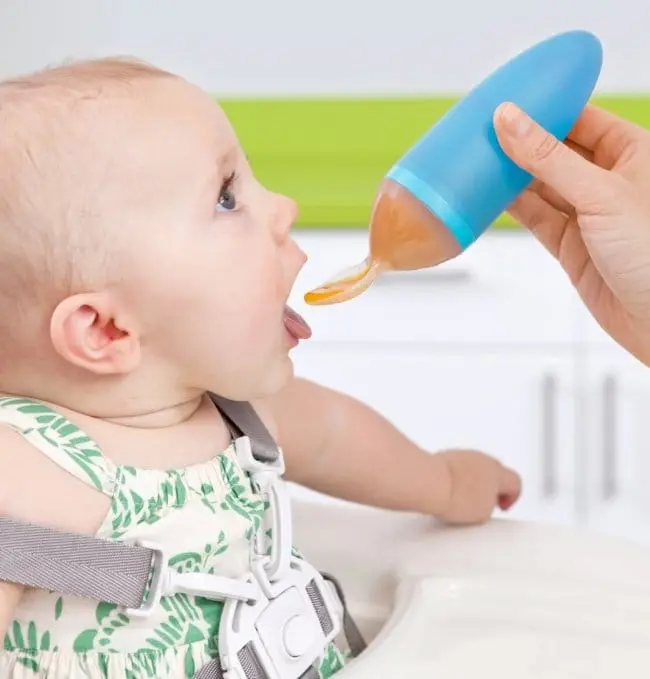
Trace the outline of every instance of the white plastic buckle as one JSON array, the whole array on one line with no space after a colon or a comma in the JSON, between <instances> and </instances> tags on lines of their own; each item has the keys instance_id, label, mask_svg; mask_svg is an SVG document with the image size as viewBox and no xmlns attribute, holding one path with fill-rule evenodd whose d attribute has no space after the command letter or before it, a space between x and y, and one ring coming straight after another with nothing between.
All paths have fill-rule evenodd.
<instances>
[{"instance_id":1,"label":"white plastic buckle","mask_svg":"<svg viewBox=\"0 0 650 679\"><path fill-rule=\"evenodd\" d=\"M267 495L270 507L272 537L270 559L265 561L266 575L272 581L280 580L290 569L292 550L292 519L290 495L282 478L285 468L282 450L278 448L278 458L272 462L262 462L253 457L249 437L240 437L235 442L235 454L242 470L249 473L256 491ZM252 541L253 559L264 555L263 546L264 531L260 530Z\"/></svg>"},{"instance_id":2,"label":"white plastic buckle","mask_svg":"<svg viewBox=\"0 0 650 679\"><path fill-rule=\"evenodd\" d=\"M255 602L261 595L260 587L257 583L203 573L178 573L169 569L165 553L158 544L142 541L138 545L152 551L151 581L147 595L140 607L125 609L125 614L131 617L145 618L150 616L158 605L162 597L182 592L197 596L201 596L213 600L223 600L232 599L236 601Z\"/></svg>"},{"instance_id":3,"label":"white plastic buckle","mask_svg":"<svg viewBox=\"0 0 650 679\"><path fill-rule=\"evenodd\" d=\"M158 544L144 540L136 542L136 545L151 550L152 554L151 575L151 581L142 603L138 608L126 608L124 612L127 616L143 618L149 617L158 605L162 596L162 591L164 584L166 571L168 567L166 554Z\"/></svg>"},{"instance_id":4,"label":"white plastic buckle","mask_svg":"<svg viewBox=\"0 0 650 679\"><path fill-rule=\"evenodd\" d=\"M236 458L243 471L250 473L254 480L258 477L261 481L264 475L270 474L276 477L281 477L285 472L285 464L282 449L278 447L278 454L276 459L272 461L261 461L256 459L252 453L250 438L246 436L241 436L234 441ZM265 490L261 487L262 492Z\"/></svg>"},{"instance_id":5,"label":"white plastic buckle","mask_svg":"<svg viewBox=\"0 0 650 679\"><path fill-rule=\"evenodd\" d=\"M339 608L330 588L318 571L305 561L293 558L287 573L280 581L272 582L265 578L266 568L256 569L248 576L249 583L261 576L260 586L262 594L254 604L228 599L224 606L219 631L219 650L221 663L229 678L246 679L247 675L244 668L251 663L260 666L268 679L297 679L322 656L324 648L341 632L341 618ZM315 600L321 599L322 609L320 618L315 609Z\"/></svg>"}]
</instances>

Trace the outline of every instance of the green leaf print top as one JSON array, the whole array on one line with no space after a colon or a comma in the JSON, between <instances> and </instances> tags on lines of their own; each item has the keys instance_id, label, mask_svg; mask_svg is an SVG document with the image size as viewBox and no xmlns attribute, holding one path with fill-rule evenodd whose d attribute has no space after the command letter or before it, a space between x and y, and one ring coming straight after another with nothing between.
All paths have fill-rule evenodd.
<instances>
[{"instance_id":1,"label":"green leaf print top","mask_svg":"<svg viewBox=\"0 0 650 679\"><path fill-rule=\"evenodd\" d=\"M112 497L111 507L96 536L113 540L150 540L161 544L170 556L169 566L179 572L201 572L237 578L248 570L249 542L268 506L253 490L247 475L239 468L233 444L210 461L175 470L151 470L117 465L105 457L95 442L65 418L48 407L28 398L0 397L0 425L12 427L52 461L98 491ZM0 679L74 679L90 677L100 679L189 678L218 652L217 634L223 603L181 593L163 599L151 618L130 618L116 606L40 590L26 591L9 626L0 655ZM323 650L319 674L325 679L343 667L343 654L333 645Z\"/></svg>"}]
</instances>

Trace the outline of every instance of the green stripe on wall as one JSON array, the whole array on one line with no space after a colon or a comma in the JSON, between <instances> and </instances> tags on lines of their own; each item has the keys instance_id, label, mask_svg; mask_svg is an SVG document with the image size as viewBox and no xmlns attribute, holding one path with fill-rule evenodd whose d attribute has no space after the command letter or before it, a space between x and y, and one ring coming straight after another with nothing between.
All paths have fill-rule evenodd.
<instances>
[{"instance_id":1,"label":"green stripe on wall","mask_svg":"<svg viewBox=\"0 0 650 679\"><path fill-rule=\"evenodd\" d=\"M458 100L452 97L421 99L296 99L220 100L234 126L259 180L269 188L289 195L298 201L300 208L299 227L353 228L366 226L375 192L384 173L429 127ZM650 128L650 96L631 96L594 97L594 102L645 127ZM505 216L498 220L497 226L511 227L513 222Z\"/></svg>"}]
</instances>

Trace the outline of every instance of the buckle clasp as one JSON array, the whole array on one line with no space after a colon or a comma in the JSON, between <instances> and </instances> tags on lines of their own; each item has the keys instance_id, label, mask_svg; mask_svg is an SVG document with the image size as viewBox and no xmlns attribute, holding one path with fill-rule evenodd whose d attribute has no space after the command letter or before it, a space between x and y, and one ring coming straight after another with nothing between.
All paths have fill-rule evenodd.
<instances>
[{"instance_id":1,"label":"buckle clasp","mask_svg":"<svg viewBox=\"0 0 650 679\"><path fill-rule=\"evenodd\" d=\"M256 492L268 496L271 524L270 559L264 559L267 578L272 582L279 580L287 573L290 567L293 546L291 504L290 496L282 476L285 470L284 458L281 449L278 449L278 458L272 462L263 462L254 458L249 438L244 436L235 440L235 454L242 470L249 473ZM257 560L266 555L264 548L264 530L261 526L251 543L253 551L251 561Z\"/></svg>"},{"instance_id":2,"label":"buckle clasp","mask_svg":"<svg viewBox=\"0 0 650 679\"><path fill-rule=\"evenodd\" d=\"M152 560L150 584L141 604L138 608L129 608L124 611L129 617L146 618L150 616L159 604L162 597L180 593L185 593L210 599L220 601L231 599L249 603L257 601L261 595L260 587L255 581L251 582L204 573L178 573L169 568L166 555L160 546L153 542L143 541L138 545L152 551Z\"/></svg>"},{"instance_id":3,"label":"buckle clasp","mask_svg":"<svg viewBox=\"0 0 650 679\"><path fill-rule=\"evenodd\" d=\"M261 667L267 679L297 679L320 658L325 648L341 631L342 622L338 606L331 589L316 569L301 559L292 558L288 571L281 580L272 582L265 578L266 572L263 559L258 562L249 576L250 582L260 578L261 595L255 603L249 604L234 600L226 600L219 628L219 655L223 669L239 679L247 676L244 667Z\"/></svg>"}]
</instances>

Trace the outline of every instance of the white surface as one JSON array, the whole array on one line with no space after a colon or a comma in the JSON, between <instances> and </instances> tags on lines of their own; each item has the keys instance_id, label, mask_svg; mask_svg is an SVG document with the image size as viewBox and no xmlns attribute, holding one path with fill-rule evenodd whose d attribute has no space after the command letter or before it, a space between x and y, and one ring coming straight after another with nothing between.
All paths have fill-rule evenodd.
<instances>
[{"instance_id":1,"label":"white surface","mask_svg":"<svg viewBox=\"0 0 650 679\"><path fill-rule=\"evenodd\" d=\"M613 0L547 0L541 4L512 0L463 0L425 3L420 0L403 0L397 5L387 0L332 0L321 4L290 0L225 2L221 0L55 0L4 0L0 5L0 77L37 68L69 58L131 53L179 73L212 92L225 95L340 93L453 93L466 90L515 53L550 34L567 29L584 28L596 32L604 43L605 59L599 89L606 91L650 90L650 43L647 39L647 28L650 23L650 4L641 1L622 4Z\"/></svg>"},{"instance_id":2,"label":"white surface","mask_svg":"<svg viewBox=\"0 0 650 679\"><path fill-rule=\"evenodd\" d=\"M556 262L524 231L504 232L491 231L454 262L373 289L354 301L331 307L307 307L301 300L305 290L366 252L366 235L362 232L296 232L296 240L311 255L290 301L311 322L315 337L294 353L297 373L354 396L374 407L422 447L433 451L451 447L475 447L498 457L522 473L524 495L509 517L585 527L650 544L650 371L605 337L593 338L593 323ZM331 500L296 487L294 495L331 502Z\"/></svg>"},{"instance_id":3,"label":"white surface","mask_svg":"<svg viewBox=\"0 0 650 679\"><path fill-rule=\"evenodd\" d=\"M460 679L477 676L487 679L601 679L646 677L650 656L650 586L646 575L650 567L650 552L629 543L597 538L573 531L516 522L496 521L484 526L460 529L442 529L424 518L380 512L296 504L296 540L301 549L316 565L340 577L350 604L371 643L366 652L341 674L341 679L375 679L381 677Z\"/></svg>"},{"instance_id":4,"label":"white surface","mask_svg":"<svg viewBox=\"0 0 650 679\"><path fill-rule=\"evenodd\" d=\"M369 656L349 673L349 679L377 676L377 670L405 677L434 676L444 679L463 679L474 674L488 679L538 679L642 677L650 661L650 632L638 628L650 622L650 599L625 596L617 592L579 585L564 586L531 578L464 580L423 579L408 583L400 593L406 610Z\"/></svg>"}]
</instances>

